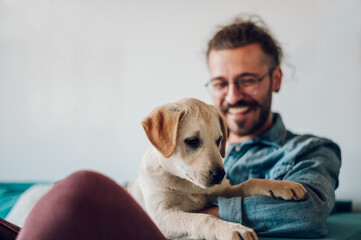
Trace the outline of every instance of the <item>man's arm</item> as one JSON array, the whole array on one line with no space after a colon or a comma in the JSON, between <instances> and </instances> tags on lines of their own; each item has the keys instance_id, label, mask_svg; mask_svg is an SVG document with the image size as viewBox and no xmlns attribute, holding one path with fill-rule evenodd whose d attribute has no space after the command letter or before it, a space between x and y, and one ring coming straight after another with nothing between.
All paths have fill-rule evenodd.
<instances>
[{"instance_id":1,"label":"man's arm","mask_svg":"<svg viewBox=\"0 0 361 240\"><path fill-rule=\"evenodd\" d=\"M293 167L283 178L277 180L288 180L301 183L307 189L308 197L305 201L295 202L286 201L281 199L274 199L264 196L260 196L244 198L238 197L228 199L223 197L218 197L219 214L220 218L232 222L237 222L252 228L261 236L296 237L321 237L327 234L326 218L328 217L333 207L335 199L334 191L338 184L338 176L341 162L340 157L340 151L337 145L329 142L328 143L315 146L304 155L298 156ZM217 209L211 209L214 216Z\"/></svg>"}]
</instances>

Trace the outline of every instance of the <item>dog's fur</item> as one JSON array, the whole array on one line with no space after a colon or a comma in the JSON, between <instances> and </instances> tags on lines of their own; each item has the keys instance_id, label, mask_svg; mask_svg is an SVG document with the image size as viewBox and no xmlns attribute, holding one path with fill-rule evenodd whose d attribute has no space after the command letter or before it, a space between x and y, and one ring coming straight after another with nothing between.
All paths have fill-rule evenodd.
<instances>
[{"instance_id":1,"label":"dog's fur","mask_svg":"<svg viewBox=\"0 0 361 240\"><path fill-rule=\"evenodd\" d=\"M146 117L142 123L146 134L153 146L143 156L139 177L128 185L128 190L145 209L163 233L168 238L175 238L180 237L198 239L257 239L255 231L240 224L227 222L208 214L195 213L210 206L217 196L223 196L227 197L240 196L245 197L259 195L264 195L282 198L288 200L299 200L306 197L306 191L302 185L294 182L259 179L253 179L232 187L224 176L224 167L221 156L225 157L225 148L227 133L227 127L222 117L214 106L209 105L195 99L184 99L174 103L168 104L158 107Z\"/></svg>"}]
</instances>

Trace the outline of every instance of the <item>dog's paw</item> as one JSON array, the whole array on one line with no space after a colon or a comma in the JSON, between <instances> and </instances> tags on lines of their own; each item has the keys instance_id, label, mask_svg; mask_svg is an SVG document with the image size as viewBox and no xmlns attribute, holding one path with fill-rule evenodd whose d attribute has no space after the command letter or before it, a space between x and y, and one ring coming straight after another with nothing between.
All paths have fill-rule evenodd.
<instances>
[{"instance_id":1,"label":"dog's paw","mask_svg":"<svg viewBox=\"0 0 361 240\"><path fill-rule=\"evenodd\" d=\"M244 226L240 224L227 222L218 232L216 239L219 240L258 240L258 238L256 234L253 229Z\"/></svg>"},{"instance_id":2,"label":"dog's paw","mask_svg":"<svg viewBox=\"0 0 361 240\"><path fill-rule=\"evenodd\" d=\"M284 180L280 181L274 182L276 184L272 184L271 190L270 188L269 191L269 195L271 198L275 198L275 197L284 199L285 200L291 200L296 201L305 200L307 197L307 192L305 188L304 188L302 184L290 181Z\"/></svg>"}]
</instances>

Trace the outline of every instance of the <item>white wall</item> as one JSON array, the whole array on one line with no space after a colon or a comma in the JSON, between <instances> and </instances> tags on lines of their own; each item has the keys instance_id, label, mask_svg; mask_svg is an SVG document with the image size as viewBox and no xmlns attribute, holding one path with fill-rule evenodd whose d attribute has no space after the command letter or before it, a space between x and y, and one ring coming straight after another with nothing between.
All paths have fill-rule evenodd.
<instances>
[{"instance_id":1,"label":"white wall","mask_svg":"<svg viewBox=\"0 0 361 240\"><path fill-rule=\"evenodd\" d=\"M144 116L158 105L190 96L211 102L203 86L209 78L205 61L206 44L218 25L227 23L240 13L246 12L260 14L283 44L287 59L283 67L285 76L281 92L275 96L274 110L281 112L288 128L297 132L312 133L334 139L342 148L343 161L337 199L352 199L357 210L361 212L360 169L361 148L359 138L361 134L361 14L361 2L357 0L282 1L235 1L197 0L156 1L68 0L59 1L43 0L0 0L0 181L55 181L79 169L94 169L104 173L119 181L129 180L136 176L142 154L149 145L140 124Z\"/></svg>"}]
</instances>

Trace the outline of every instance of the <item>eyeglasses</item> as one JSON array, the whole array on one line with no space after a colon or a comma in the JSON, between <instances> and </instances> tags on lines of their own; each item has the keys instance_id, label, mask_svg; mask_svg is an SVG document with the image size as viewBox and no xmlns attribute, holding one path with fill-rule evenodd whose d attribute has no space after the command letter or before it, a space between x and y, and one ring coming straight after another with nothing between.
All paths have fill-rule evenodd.
<instances>
[{"instance_id":1,"label":"eyeglasses","mask_svg":"<svg viewBox=\"0 0 361 240\"><path fill-rule=\"evenodd\" d=\"M244 94L251 95L256 95L259 89L260 82L265 79L267 75L272 76L272 73L275 68L271 68L269 72L263 76L259 78L255 77L257 76L253 74L248 74L242 75L237 78L235 82L233 82L229 83L229 82L222 79L214 79L206 83L205 86L210 94L212 96L217 99L221 99L225 97L227 94L229 89L229 85L234 83L236 87L239 92Z\"/></svg>"}]
</instances>

